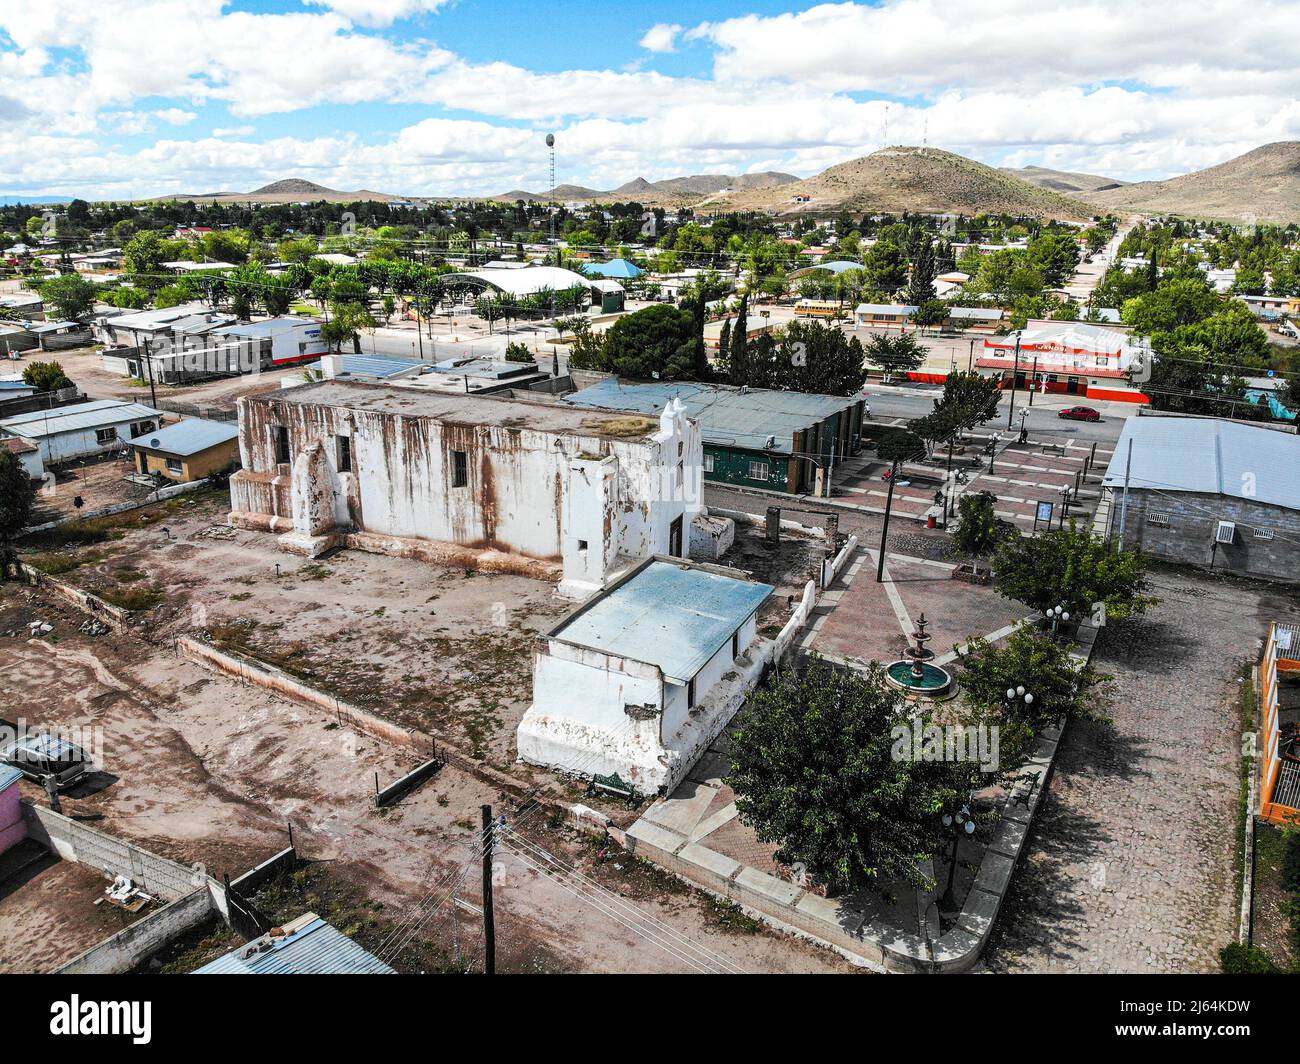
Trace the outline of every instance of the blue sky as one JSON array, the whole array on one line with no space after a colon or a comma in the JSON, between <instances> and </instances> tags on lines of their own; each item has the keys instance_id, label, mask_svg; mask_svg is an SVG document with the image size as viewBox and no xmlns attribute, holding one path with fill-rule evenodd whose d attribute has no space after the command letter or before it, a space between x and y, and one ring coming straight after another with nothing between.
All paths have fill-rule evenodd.
<instances>
[{"instance_id":1,"label":"blue sky","mask_svg":"<svg viewBox=\"0 0 1300 1064\"><path fill-rule=\"evenodd\" d=\"M1300 24L1300 0L1259 0L1247 20L1230 0L1206 0L1183 6L1172 24L1166 7L1106 0L981 0L882 0L814 5L768 0L620 4L615 2L526 3L492 0L115 0L112 17L85 0L5 0L0 6L0 194L58 193L103 198L180 192L243 191L280 177L303 176L334 187L421 194L481 194L546 186L544 132L555 129L560 141L558 180L609 188L637 176L781 169L804 176L885 145L927 142L995 164L1039 164L1133 179L1160 177L1219 162L1269 141L1300 138L1300 75L1282 26Z\"/></svg>"}]
</instances>

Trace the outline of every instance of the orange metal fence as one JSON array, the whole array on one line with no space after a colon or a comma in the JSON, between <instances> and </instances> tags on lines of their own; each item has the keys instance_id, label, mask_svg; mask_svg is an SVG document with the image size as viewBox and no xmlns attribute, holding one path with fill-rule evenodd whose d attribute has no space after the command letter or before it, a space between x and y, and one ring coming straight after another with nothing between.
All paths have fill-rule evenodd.
<instances>
[{"instance_id":1,"label":"orange metal fence","mask_svg":"<svg viewBox=\"0 0 1300 1064\"><path fill-rule=\"evenodd\" d=\"M1300 819L1300 810L1273 800L1283 768L1279 747L1280 738L1278 684L1278 671L1300 671L1300 649L1300 629L1271 623L1260 668L1261 737L1263 746L1261 761L1260 816L1269 823L1277 824Z\"/></svg>"}]
</instances>

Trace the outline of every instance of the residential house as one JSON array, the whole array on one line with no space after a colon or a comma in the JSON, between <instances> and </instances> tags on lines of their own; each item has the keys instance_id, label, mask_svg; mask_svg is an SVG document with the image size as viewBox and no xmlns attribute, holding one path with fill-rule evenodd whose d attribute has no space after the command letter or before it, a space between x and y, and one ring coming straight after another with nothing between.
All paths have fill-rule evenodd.
<instances>
[{"instance_id":1,"label":"residential house","mask_svg":"<svg viewBox=\"0 0 1300 1064\"><path fill-rule=\"evenodd\" d=\"M219 471L229 468L238 463L238 427L234 423L213 421L199 418L186 418L180 421L141 435L128 441L134 453L137 472L181 483L203 479Z\"/></svg>"}]
</instances>

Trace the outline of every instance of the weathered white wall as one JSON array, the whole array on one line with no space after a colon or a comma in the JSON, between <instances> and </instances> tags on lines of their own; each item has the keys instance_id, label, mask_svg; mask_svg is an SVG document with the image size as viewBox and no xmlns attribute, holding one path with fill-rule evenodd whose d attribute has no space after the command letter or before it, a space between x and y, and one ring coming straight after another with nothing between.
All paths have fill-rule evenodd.
<instances>
[{"instance_id":1,"label":"weathered white wall","mask_svg":"<svg viewBox=\"0 0 1300 1064\"><path fill-rule=\"evenodd\" d=\"M273 396L240 400L240 454L244 470L231 479L232 511L257 514L279 512L274 492L255 483L275 469L274 431L280 424L289 430L291 459L319 441L338 482L319 490L338 492L339 525L388 536L446 542L513 553L564 564L566 590L579 595L600 587L621 563L668 551L671 523L681 516L685 555L691 517L699 509L702 444L698 428L678 407L661 418L660 431L649 439L622 439L538 431L527 427L456 424L371 411L275 401ZM337 474L337 436L351 436L354 474ZM453 488L453 450L466 453L467 484Z\"/></svg>"}]
</instances>

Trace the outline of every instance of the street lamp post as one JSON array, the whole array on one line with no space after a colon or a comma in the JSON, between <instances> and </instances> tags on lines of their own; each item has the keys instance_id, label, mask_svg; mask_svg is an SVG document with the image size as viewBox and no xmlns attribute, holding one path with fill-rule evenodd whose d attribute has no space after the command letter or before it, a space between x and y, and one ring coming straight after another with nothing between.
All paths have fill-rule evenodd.
<instances>
[{"instance_id":1,"label":"street lamp post","mask_svg":"<svg viewBox=\"0 0 1300 1064\"><path fill-rule=\"evenodd\" d=\"M957 863L959 841L962 835L972 835L975 830L975 823L968 805L964 805L956 814L945 813L942 818L943 827L951 834L952 843L947 884L939 903L940 910L951 912L957 908L954 893L955 870Z\"/></svg>"},{"instance_id":2,"label":"street lamp post","mask_svg":"<svg viewBox=\"0 0 1300 1064\"><path fill-rule=\"evenodd\" d=\"M1063 605L1058 605L1049 609L1046 612L1046 617L1051 621L1052 627L1052 635L1055 639L1060 623L1070 621L1070 614Z\"/></svg>"}]
</instances>

